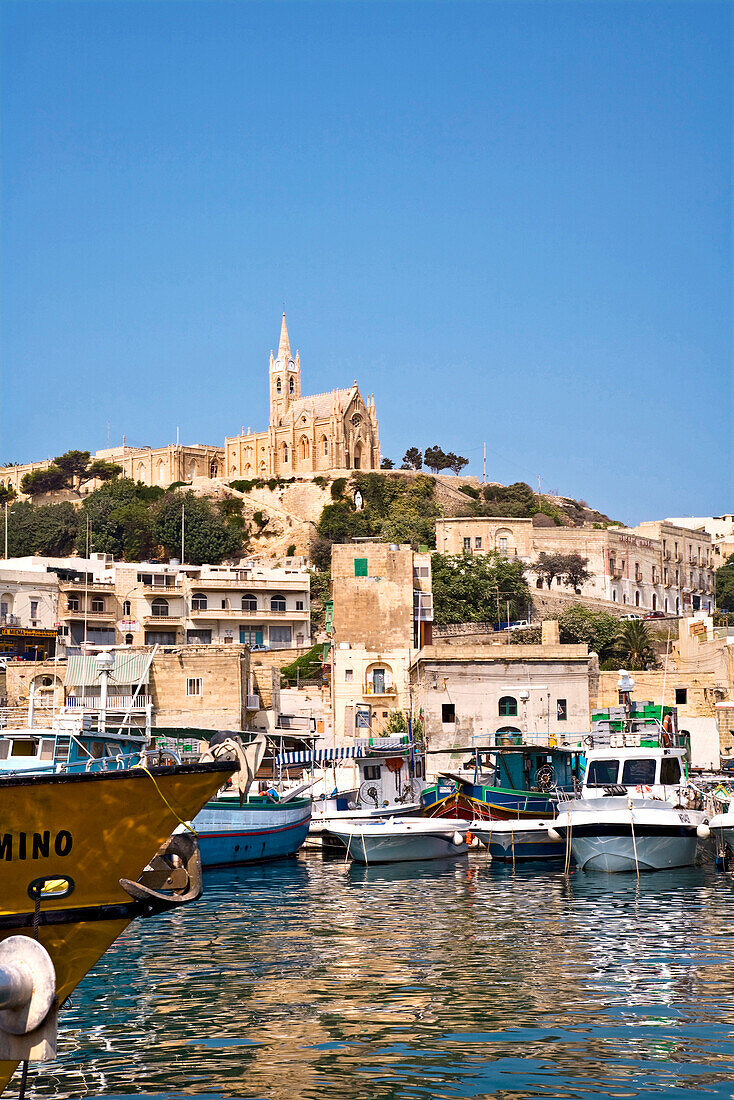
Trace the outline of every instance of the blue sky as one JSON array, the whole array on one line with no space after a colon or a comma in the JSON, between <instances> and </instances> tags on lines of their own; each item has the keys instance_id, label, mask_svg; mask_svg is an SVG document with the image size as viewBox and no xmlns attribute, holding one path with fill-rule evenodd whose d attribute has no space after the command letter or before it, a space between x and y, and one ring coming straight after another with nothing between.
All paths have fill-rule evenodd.
<instances>
[{"instance_id":1,"label":"blue sky","mask_svg":"<svg viewBox=\"0 0 734 1100\"><path fill-rule=\"evenodd\" d=\"M293 348L301 349L304 392L321 392L358 379L363 393L375 392L383 453L400 461L407 446L438 444L470 458L469 472L481 474L484 440L490 480L523 481L580 498L624 521L732 511L732 7L725 2L424 3L56 2L4 0L0 10L2 94L2 461L19 461L117 442L160 445L175 441L220 443L242 426L267 426L267 361L285 304Z\"/></svg>"}]
</instances>

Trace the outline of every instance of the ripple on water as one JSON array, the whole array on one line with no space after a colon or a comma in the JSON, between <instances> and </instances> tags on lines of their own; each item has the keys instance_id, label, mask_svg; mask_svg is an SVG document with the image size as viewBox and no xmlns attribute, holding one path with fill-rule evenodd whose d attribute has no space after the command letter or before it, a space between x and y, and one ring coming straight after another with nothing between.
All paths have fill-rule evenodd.
<instances>
[{"instance_id":1,"label":"ripple on water","mask_svg":"<svg viewBox=\"0 0 734 1100\"><path fill-rule=\"evenodd\" d=\"M264 1100L436 1097L561 1098L732 1095L734 1091L734 972L728 934L733 877L701 869L641 877L548 873L492 867L479 857L442 863L361 868L304 856L292 861L210 874L200 903L131 927L85 980L62 1015L58 1060L34 1073L34 1097L201 1098Z\"/></svg>"}]
</instances>

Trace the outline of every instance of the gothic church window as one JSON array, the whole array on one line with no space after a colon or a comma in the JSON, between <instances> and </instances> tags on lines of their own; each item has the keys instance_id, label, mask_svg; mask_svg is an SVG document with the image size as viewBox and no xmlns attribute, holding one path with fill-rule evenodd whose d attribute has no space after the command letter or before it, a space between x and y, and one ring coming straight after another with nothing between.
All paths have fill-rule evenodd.
<instances>
[{"instance_id":1,"label":"gothic church window","mask_svg":"<svg viewBox=\"0 0 734 1100\"><path fill-rule=\"evenodd\" d=\"M282 380L278 379L276 385L276 391L278 395L280 395L282 391L282 386L281 381Z\"/></svg>"},{"instance_id":2,"label":"gothic church window","mask_svg":"<svg viewBox=\"0 0 734 1100\"><path fill-rule=\"evenodd\" d=\"M288 462L288 447L286 443L283 443L282 447L283 461L284 463Z\"/></svg>"},{"instance_id":3,"label":"gothic church window","mask_svg":"<svg viewBox=\"0 0 734 1100\"><path fill-rule=\"evenodd\" d=\"M289 392L292 396L294 393L295 386L294 383L294 379L291 377L289 380Z\"/></svg>"},{"instance_id":4,"label":"gothic church window","mask_svg":"<svg viewBox=\"0 0 734 1100\"><path fill-rule=\"evenodd\" d=\"M328 441L326 435L322 435L321 439L323 454L328 457Z\"/></svg>"},{"instance_id":5,"label":"gothic church window","mask_svg":"<svg viewBox=\"0 0 734 1100\"><path fill-rule=\"evenodd\" d=\"M306 436L301 437L301 458L306 460L309 456L309 450L310 452L309 442Z\"/></svg>"}]
</instances>

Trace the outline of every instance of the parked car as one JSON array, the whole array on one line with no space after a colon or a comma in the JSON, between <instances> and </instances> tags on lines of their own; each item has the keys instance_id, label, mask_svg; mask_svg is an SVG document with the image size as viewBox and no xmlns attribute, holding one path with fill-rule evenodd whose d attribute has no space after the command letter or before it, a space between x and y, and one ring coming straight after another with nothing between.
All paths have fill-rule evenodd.
<instances>
[{"instance_id":1,"label":"parked car","mask_svg":"<svg viewBox=\"0 0 734 1100\"><path fill-rule=\"evenodd\" d=\"M628 613L620 617L621 621L625 621L642 620L643 616L639 614L635 613Z\"/></svg>"},{"instance_id":2,"label":"parked car","mask_svg":"<svg viewBox=\"0 0 734 1100\"><path fill-rule=\"evenodd\" d=\"M522 619L511 623L507 629L511 630L524 629L530 627L531 625L530 621L526 619Z\"/></svg>"},{"instance_id":3,"label":"parked car","mask_svg":"<svg viewBox=\"0 0 734 1100\"><path fill-rule=\"evenodd\" d=\"M656 610L649 613L644 616L644 620L657 619L661 619L666 617L664 612L660 610Z\"/></svg>"}]
</instances>

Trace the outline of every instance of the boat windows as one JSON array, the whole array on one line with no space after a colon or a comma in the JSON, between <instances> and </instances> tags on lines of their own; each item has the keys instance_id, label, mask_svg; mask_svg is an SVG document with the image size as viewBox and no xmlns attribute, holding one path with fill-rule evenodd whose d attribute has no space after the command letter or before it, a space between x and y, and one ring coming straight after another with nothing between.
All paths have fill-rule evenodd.
<instances>
[{"instance_id":1,"label":"boat windows","mask_svg":"<svg viewBox=\"0 0 734 1100\"><path fill-rule=\"evenodd\" d=\"M586 780L586 785L590 787L602 787L616 785L619 769L619 761L615 759L611 760L593 760L589 765Z\"/></svg>"},{"instance_id":2,"label":"boat windows","mask_svg":"<svg viewBox=\"0 0 734 1100\"><path fill-rule=\"evenodd\" d=\"M41 752L40 757L42 761L50 761L54 759L54 751L55 743L53 739L43 739L41 742Z\"/></svg>"},{"instance_id":3,"label":"boat windows","mask_svg":"<svg viewBox=\"0 0 734 1100\"><path fill-rule=\"evenodd\" d=\"M624 763L622 779L622 785L626 786L633 785L651 785L655 782L656 762L654 759L643 759L628 759Z\"/></svg>"},{"instance_id":4,"label":"boat windows","mask_svg":"<svg viewBox=\"0 0 734 1100\"><path fill-rule=\"evenodd\" d=\"M1 742L0 743L0 760L7 759L10 753L11 742L6 740Z\"/></svg>"},{"instance_id":5,"label":"boat windows","mask_svg":"<svg viewBox=\"0 0 734 1100\"><path fill-rule=\"evenodd\" d=\"M681 778L680 761L678 757L664 757L661 762L661 769L660 782L664 785L679 785Z\"/></svg>"},{"instance_id":6,"label":"boat windows","mask_svg":"<svg viewBox=\"0 0 734 1100\"><path fill-rule=\"evenodd\" d=\"M381 767L378 765L366 765L364 768L364 778L373 780L380 779L381 775Z\"/></svg>"}]
</instances>

